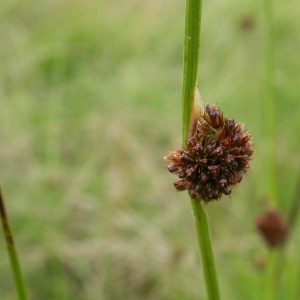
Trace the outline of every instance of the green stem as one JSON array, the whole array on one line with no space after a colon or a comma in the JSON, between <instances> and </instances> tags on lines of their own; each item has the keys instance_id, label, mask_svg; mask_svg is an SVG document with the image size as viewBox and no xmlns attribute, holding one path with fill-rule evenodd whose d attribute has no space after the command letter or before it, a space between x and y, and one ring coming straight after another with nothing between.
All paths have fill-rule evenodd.
<instances>
[{"instance_id":1,"label":"green stem","mask_svg":"<svg viewBox=\"0 0 300 300\"><path fill-rule=\"evenodd\" d=\"M281 249L275 248L269 251L267 264L266 273L265 290L265 294L263 295L263 299L266 300L272 300L276 299L277 289L278 291L279 279L279 266L278 264L279 260L278 260L283 253L282 253Z\"/></svg>"},{"instance_id":2,"label":"green stem","mask_svg":"<svg viewBox=\"0 0 300 300\"><path fill-rule=\"evenodd\" d=\"M296 277L295 275L295 280L293 280L293 284L292 287L293 285L292 297L289 299L296 300L300 299L300 287L299 283L300 273L300 265L298 260L297 265L298 269L296 273L297 275Z\"/></svg>"},{"instance_id":3,"label":"green stem","mask_svg":"<svg viewBox=\"0 0 300 300\"><path fill-rule=\"evenodd\" d=\"M182 102L183 120L182 124L183 128L182 133L182 141L184 145L191 134L191 128L194 124L193 116L197 115L199 103L198 102L199 98L197 94L198 66L200 39L200 30L201 20L202 0L187 0L186 3L185 28L184 51L183 89L182 94ZM214 260L209 226L206 214L200 201L195 199L191 199L200 251L200 255L202 263L206 287L209 300L218 300L220 299Z\"/></svg>"},{"instance_id":4,"label":"green stem","mask_svg":"<svg viewBox=\"0 0 300 300\"><path fill-rule=\"evenodd\" d=\"M274 39L274 28L273 5L273 0L264 0L263 3L264 23L265 31L265 61L264 92L263 106L265 130L264 138L266 143L265 146L266 155L265 159L266 165L264 169L266 170L266 174L267 192L269 204L272 207L276 207L278 200L278 189L276 163L277 163L276 152L277 147L276 128L276 113L275 92L274 88L275 84L275 59L274 50L275 46ZM282 250L277 249L269 250L268 259L266 274L265 294L263 299L270 300L276 299L277 290L279 285L280 274L278 272L279 258L279 254Z\"/></svg>"},{"instance_id":5,"label":"green stem","mask_svg":"<svg viewBox=\"0 0 300 300\"><path fill-rule=\"evenodd\" d=\"M182 116L183 120L182 124L183 128L182 132L183 146L188 138L194 102L194 96L195 90L197 86L198 70L199 51L200 43L200 30L201 20L202 0L186 0L185 30L184 47L184 58L183 79L182 102Z\"/></svg>"},{"instance_id":6,"label":"green stem","mask_svg":"<svg viewBox=\"0 0 300 300\"><path fill-rule=\"evenodd\" d=\"M202 260L202 264L208 297L208 299L212 300L216 300L220 299L220 297L217 279L212 246L211 239L210 231L206 213L200 201L196 199L191 199L193 211L197 233L201 259Z\"/></svg>"},{"instance_id":7,"label":"green stem","mask_svg":"<svg viewBox=\"0 0 300 300\"><path fill-rule=\"evenodd\" d=\"M300 194L300 170L299 168L297 177L295 190L293 198L291 202L292 202L292 205L289 212L288 219L290 226L291 230L293 230L299 214L300 206L299 196Z\"/></svg>"},{"instance_id":8,"label":"green stem","mask_svg":"<svg viewBox=\"0 0 300 300\"><path fill-rule=\"evenodd\" d=\"M3 200L1 189L0 190L0 210L3 229L6 243L9 255L11 266L14 278L17 291L19 298L19 300L26 300L28 299L26 294L25 287L22 277L20 266L18 259L17 253L15 248L11 231L4 203L4 198Z\"/></svg>"},{"instance_id":9,"label":"green stem","mask_svg":"<svg viewBox=\"0 0 300 300\"><path fill-rule=\"evenodd\" d=\"M265 166L266 174L268 200L272 206L276 206L278 193L277 175L276 168L276 151L277 147L276 142L276 108L274 90L275 73L274 42L274 31L273 8L273 0L263 0L264 7L263 10L264 11L265 33L265 65L264 88L263 111L263 115L265 126L265 133L264 137L266 144L266 168Z\"/></svg>"}]
</instances>

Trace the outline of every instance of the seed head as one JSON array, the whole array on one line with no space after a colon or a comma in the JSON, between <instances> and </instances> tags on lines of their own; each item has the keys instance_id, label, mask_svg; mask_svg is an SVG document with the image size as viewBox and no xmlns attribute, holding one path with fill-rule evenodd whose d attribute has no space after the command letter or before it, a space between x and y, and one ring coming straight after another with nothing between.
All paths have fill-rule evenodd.
<instances>
[{"instance_id":1,"label":"seed head","mask_svg":"<svg viewBox=\"0 0 300 300\"><path fill-rule=\"evenodd\" d=\"M194 136L187 141L186 146L168 153L165 158L169 163L168 168L169 172L178 175L179 179L174 182L174 187L179 191L188 190L190 197L198 199L207 202L220 199L223 194L230 195L233 186L239 183L242 179L242 175L248 172L249 168L249 163L253 153L253 146L249 133L243 130L243 124L240 123L236 124L234 119L230 119L224 118L221 110L215 105L208 104L203 115L197 122L197 126Z\"/></svg>"},{"instance_id":2,"label":"seed head","mask_svg":"<svg viewBox=\"0 0 300 300\"><path fill-rule=\"evenodd\" d=\"M273 210L268 210L262 213L256 220L256 226L259 232L262 236L270 248L283 245L287 239L289 234L289 225L284 218L282 214L279 211L271 209Z\"/></svg>"}]
</instances>

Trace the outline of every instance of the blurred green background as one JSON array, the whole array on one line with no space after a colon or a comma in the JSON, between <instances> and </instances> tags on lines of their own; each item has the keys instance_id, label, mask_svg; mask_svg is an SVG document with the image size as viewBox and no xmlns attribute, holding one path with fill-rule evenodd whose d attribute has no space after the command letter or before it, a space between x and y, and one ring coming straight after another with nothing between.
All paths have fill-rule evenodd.
<instances>
[{"instance_id":1,"label":"blurred green background","mask_svg":"<svg viewBox=\"0 0 300 300\"><path fill-rule=\"evenodd\" d=\"M30 298L47 300L83 299L87 300L142 299L161 300L206 299L190 204L186 193L176 193L172 187L174 177L165 170L164 155L170 150L179 147L181 142L181 105L182 61L185 1L131 0L98 1L94 0L28 1L14 0L0 3L0 35L0 93L1 183ZM262 1L213 0L203 2L203 12L199 75L200 92L205 102L217 103L226 115L246 124L252 135L255 145L255 156L251 171L229 197L207 206L211 224L222 299L258 299L264 284L264 266L267 249L255 230L253 219L266 208L265 165L265 138L262 105L263 98L264 42ZM295 196L296 179L299 168L300 82L300 5L296 0L277 1L275 7L276 103L277 107L279 206L287 213ZM299 221L288 244L281 299L292 299L290 295L296 295L295 284L300 273L299 242ZM0 244L0 300L17 299L4 241L1 233Z\"/></svg>"}]
</instances>

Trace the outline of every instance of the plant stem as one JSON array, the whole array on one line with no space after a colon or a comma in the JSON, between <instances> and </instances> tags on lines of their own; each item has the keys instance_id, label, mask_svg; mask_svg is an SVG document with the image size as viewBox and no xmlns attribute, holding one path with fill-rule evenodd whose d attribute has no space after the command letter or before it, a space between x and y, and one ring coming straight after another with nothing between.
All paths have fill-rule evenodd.
<instances>
[{"instance_id":1,"label":"plant stem","mask_svg":"<svg viewBox=\"0 0 300 300\"><path fill-rule=\"evenodd\" d=\"M276 295L277 293L276 291L279 284L279 275L280 275L278 271L279 269L278 261L279 257L283 254L282 250L277 248L275 248L270 250L269 251L267 265L266 269L265 288L265 293L263 299L266 300L272 300L276 299Z\"/></svg>"},{"instance_id":2,"label":"plant stem","mask_svg":"<svg viewBox=\"0 0 300 300\"><path fill-rule=\"evenodd\" d=\"M197 233L201 259L202 260L202 264L208 297L208 299L212 300L216 300L220 299L220 297L217 279L215 266L212 246L211 239L209 224L208 222L206 213L200 201L196 199L191 199L193 211Z\"/></svg>"},{"instance_id":3,"label":"plant stem","mask_svg":"<svg viewBox=\"0 0 300 300\"><path fill-rule=\"evenodd\" d=\"M200 30L201 20L202 0L187 0L186 3L185 28L184 49L183 89L182 94L182 141L184 146L191 133L191 128L194 124L194 120L192 119L197 113L199 103L197 98L199 98L197 93L198 67L200 40ZM206 214L200 201L196 199L191 199L197 234L200 251L200 255L202 263L208 299L213 300L218 300L220 299L214 260L209 225Z\"/></svg>"},{"instance_id":4,"label":"plant stem","mask_svg":"<svg viewBox=\"0 0 300 300\"><path fill-rule=\"evenodd\" d=\"M202 1L200 0L186 0L185 28L184 49L184 56L183 79L182 102L182 124L183 128L182 133L183 146L188 138L191 121L192 113L194 102L194 95L196 87L197 87L198 71L199 49L200 45L200 31L201 19Z\"/></svg>"},{"instance_id":5,"label":"plant stem","mask_svg":"<svg viewBox=\"0 0 300 300\"><path fill-rule=\"evenodd\" d=\"M297 177L295 190L293 198L291 202L292 202L292 206L291 207L288 215L288 219L290 226L291 230L293 230L299 214L300 206L299 196L300 194L300 168L298 171Z\"/></svg>"},{"instance_id":6,"label":"plant stem","mask_svg":"<svg viewBox=\"0 0 300 300\"><path fill-rule=\"evenodd\" d=\"M14 278L17 291L19 298L19 300L28 300L27 295L25 290L25 286L23 281L19 262L16 250L14 244L12 235L4 203L4 198L3 200L1 189L0 190L0 210L3 229L6 243L10 259L11 266Z\"/></svg>"},{"instance_id":7,"label":"plant stem","mask_svg":"<svg viewBox=\"0 0 300 300\"><path fill-rule=\"evenodd\" d=\"M299 283L300 273L300 268L299 261L298 259L297 265L298 269L296 273L297 275L295 280L293 280L293 288L292 297L289 299L296 300L300 299L300 287Z\"/></svg>"},{"instance_id":8,"label":"plant stem","mask_svg":"<svg viewBox=\"0 0 300 300\"><path fill-rule=\"evenodd\" d=\"M266 172L267 194L270 207L276 207L278 200L278 189L276 163L277 162L276 155L277 144L276 131L276 113L275 92L274 88L275 82L275 78L274 31L273 0L264 0L263 4L265 40L265 65L264 88L263 111L263 115L265 127L265 133L264 138L266 142L265 146L266 154L265 158L266 164L265 168ZM263 299L268 300L272 300L276 299L276 290L278 289L280 276L278 267L280 252L282 255L282 249L271 249L268 254L268 259L266 273L265 295Z\"/></svg>"},{"instance_id":9,"label":"plant stem","mask_svg":"<svg viewBox=\"0 0 300 300\"><path fill-rule=\"evenodd\" d=\"M273 0L264 0L263 2L264 8L263 8L265 27L265 65L264 88L263 111L263 115L265 126L265 133L264 138L266 142L266 167L265 165L267 186L268 200L272 206L276 206L278 191L277 179L276 162L276 151L277 147L276 142L276 108L274 92L275 71L274 44L274 31L273 8Z\"/></svg>"}]
</instances>

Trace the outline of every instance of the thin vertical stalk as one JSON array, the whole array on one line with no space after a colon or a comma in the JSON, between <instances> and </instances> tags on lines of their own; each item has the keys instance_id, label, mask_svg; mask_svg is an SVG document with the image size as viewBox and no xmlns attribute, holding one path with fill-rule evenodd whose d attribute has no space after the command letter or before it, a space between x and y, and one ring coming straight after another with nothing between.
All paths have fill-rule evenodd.
<instances>
[{"instance_id":1,"label":"thin vertical stalk","mask_svg":"<svg viewBox=\"0 0 300 300\"><path fill-rule=\"evenodd\" d=\"M9 222L4 203L4 198L3 200L1 189L0 190L0 209L3 231L4 231L5 239L9 255L12 270L16 287L19 299L20 300L27 300L27 294L26 294L24 282L22 277L21 270L19 262L18 257L14 244Z\"/></svg>"},{"instance_id":2,"label":"thin vertical stalk","mask_svg":"<svg viewBox=\"0 0 300 300\"><path fill-rule=\"evenodd\" d=\"M277 147L276 142L276 108L274 87L275 75L275 66L274 43L274 35L273 0L263 0L264 9L263 7L265 34L264 38L265 44L265 64L264 87L263 111L263 115L265 130L265 134L264 138L266 142L266 167L263 169L266 170L266 175L268 200L272 206L276 206L278 193L276 162L276 151Z\"/></svg>"},{"instance_id":3,"label":"thin vertical stalk","mask_svg":"<svg viewBox=\"0 0 300 300\"><path fill-rule=\"evenodd\" d=\"M270 205L276 208L278 200L278 189L276 163L276 151L277 147L276 128L276 113L275 92L274 88L275 82L275 58L274 51L275 47L274 38L274 23L273 0L264 0L263 3L264 25L265 37L264 35L265 47L265 68L264 85L263 114L264 123L265 127L266 155L265 159L266 163L266 168L265 166L266 173L267 193L269 204ZM269 251L268 263L266 271L266 279L264 300L272 300L276 299L276 291L278 288L280 276L278 273L279 254L282 253L282 249L275 249Z\"/></svg>"},{"instance_id":4,"label":"thin vertical stalk","mask_svg":"<svg viewBox=\"0 0 300 300\"><path fill-rule=\"evenodd\" d=\"M295 190L293 198L291 202L292 204L289 212L288 219L290 226L291 230L293 230L295 226L295 224L299 215L300 207L299 194L300 196L300 169L299 167L298 171L296 183Z\"/></svg>"},{"instance_id":5,"label":"thin vertical stalk","mask_svg":"<svg viewBox=\"0 0 300 300\"><path fill-rule=\"evenodd\" d=\"M191 199L193 211L197 233L199 247L205 281L207 293L208 295L208 299L212 300L216 300L220 299L220 297L218 285L215 265L211 240L211 237L209 225L207 218L207 215L200 201L196 199Z\"/></svg>"},{"instance_id":6,"label":"thin vertical stalk","mask_svg":"<svg viewBox=\"0 0 300 300\"><path fill-rule=\"evenodd\" d=\"M185 28L184 47L184 57L183 78L182 101L182 138L184 145L188 138L194 102L194 96L195 90L197 86L198 74L198 62L199 58L200 36L201 16L202 4L202 0L186 0Z\"/></svg>"},{"instance_id":7,"label":"thin vertical stalk","mask_svg":"<svg viewBox=\"0 0 300 300\"><path fill-rule=\"evenodd\" d=\"M186 3L185 28L184 49L183 91L182 92L182 119L182 141L184 146L191 132L191 126L193 125L192 118L195 113L195 109L197 98L198 65L200 41L200 32L202 1L200 0L187 0ZM219 300L220 298L213 253L210 231L207 216L200 201L196 199L191 199L192 206L195 222L200 253L203 269L207 293L209 300Z\"/></svg>"},{"instance_id":8,"label":"thin vertical stalk","mask_svg":"<svg viewBox=\"0 0 300 300\"><path fill-rule=\"evenodd\" d=\"M280 265L278 264L280 256L283 260L283 254L282 249L275 248L269 250L267 265L266 269L265 288L265 293L263 296L263 300L272 300L276 299L278 284L279 286L279 279L280 275L279 272L281 264Z\"/></svg>"},{"instance_id":9,"label":"thin vertical stalk","mask_svg":"<svg viewBox=\"0 0 300 300\"><path fill-rule=\"evenodd\" d=\"M298 269L296 273L297 274L295 280L293 280L293 288L292 295L290 299L295 300L296 300L300 299L300 287L299 283L300 273L300 266L299 261L298 259L297 264Z\"/></svg>"}]
</instances>

